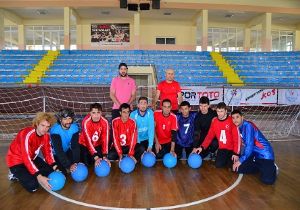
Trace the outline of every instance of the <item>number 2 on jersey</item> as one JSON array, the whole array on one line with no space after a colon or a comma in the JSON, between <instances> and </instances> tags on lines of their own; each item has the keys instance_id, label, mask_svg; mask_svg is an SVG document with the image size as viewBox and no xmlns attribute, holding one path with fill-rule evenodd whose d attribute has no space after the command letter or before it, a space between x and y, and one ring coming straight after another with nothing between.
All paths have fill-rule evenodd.
<instances>
[{"instance_id":1,"label":"number 2 on jersey","mask_svg":"<svg viewBox=\"0 0 300 210\"><path fill-rule=\"evenodd\" d=\"M223 144L226 144L227 140L225 130L221 130L220 137L220 142L223 142Z\"/></svg>"}]
</instances>

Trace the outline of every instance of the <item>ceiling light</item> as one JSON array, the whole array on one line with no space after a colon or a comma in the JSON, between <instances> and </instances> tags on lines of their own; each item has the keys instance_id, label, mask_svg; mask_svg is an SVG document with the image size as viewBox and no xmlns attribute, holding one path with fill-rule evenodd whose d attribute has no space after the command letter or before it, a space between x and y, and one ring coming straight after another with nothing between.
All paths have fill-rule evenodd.
<instances>
[{"instance_id":1,"label":"ceiling light","mask_svg":"<svg viewBox=\"0 0 300 210\"><path fill-rule=\"evenodd\" d=\"M47 10L39 9L35 11L37 12L36 13L39 15L45 15L49 12Z\"/></svg>"},{"instance_id":2,"label":"ceiling light","mask_svg":"<svg viewBox=\"0 0 300 210\"><path fill-rule=\"evenodd\" d=\"M226 13L225 18L231 18L235 15L233 14L227 14Z\"/></svg>"},{"instance_id":3,"label":"ceiling light","mask_svg":"<svg viewBox=\"0 0 300 210\"><path fill-rule=\"evenodd\" d=\"M165 12L165 13L162 14L168 16L169 16L173 13L169 12Z\"/></svg>"}]
</instances>

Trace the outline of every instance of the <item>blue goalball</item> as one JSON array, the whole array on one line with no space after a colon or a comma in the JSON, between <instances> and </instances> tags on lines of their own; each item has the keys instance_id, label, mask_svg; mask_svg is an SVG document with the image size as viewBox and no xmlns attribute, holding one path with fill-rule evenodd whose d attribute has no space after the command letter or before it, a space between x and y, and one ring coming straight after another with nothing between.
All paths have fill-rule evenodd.
<instances>
[{"instance_id":1,"label":"blue goalball","mask_svg":"<svg viewBox=\"0 0 300 210\"><path fill-rule=\"evenodd\" d=\"M201 167L202 163L202 159L200 155L195 153L193 153L189 155L188 160L188 164L191 168L196 169Z\"/></svg>"},{"instance_id":2,"label":"blue goalball","mask_svg":"<svg viewBox=\"0 0 300 210\"><path fill-rule=\"evenodd\" d=\"M122 172L126 173L130 173L134 170L135 166L135 163L133 159L129 157L123 157L125 158L121 159L120 164L120 168Z\"/></svg>"},{"instance_id":3,"label":"blue goalball","mask_svg":"<svg viewBox=\"0 0 300 210\"><path fill-rule=\"evenodd\" d=\"M177 158L172 155L171 153L166 153L168 154L165 154L163 158L163 162L164 166L168 168L172 168L176 166L177 162Z\"/></svg>"},{"instance_id":4,"label":"blue goalball","mask_svg":"<svg viewBox=\"0 0 300 210\"><path fill-rule=\"evenodd\" d=\"M100 164L101 165L95 166L94 170L96 175L99 177L105 177L109 175L110 171L110 167L108 163L106 162L108 161L102 160L101 159Z\"/></svg>"},{"instance_id":5,"label":"blue goalball","mask_svg":"<svg viewBox=\"0 0 300 210\"><path fill-rule=\"evenodd\" d=\"M154 154L150 152L148 152L144 153L144 154L141 161L144 166L147 167L152 167L154 166L156 162L156 158Z\"/></svg>"},{"instance_id":6,"label":"blue goalball","mask_svg":"<svg viewBox=\"0 0 300 210\"><path fill-rule=\"evenodd\" d=\"M49 179L48 183L51 185L51 189L52 191L56 191L60 190L64 187L66 179L66 178L62 172L55 171L51 173L50 173L48 177Z\"/></svg>"},{"instance_id":7,"label":"blue goalball","mask_svg":"<svg viewBox=\"0 0 300 210\"><path fill-rule=\"evenodd\" d=\"M78 182L82 182L83 181L87 178L88 174L88 168L84 165L86 164L80 163L78 163L76 169L76 170L71 173L71 177L72 177L74 181Z\"/></svg>"}]
</instances>

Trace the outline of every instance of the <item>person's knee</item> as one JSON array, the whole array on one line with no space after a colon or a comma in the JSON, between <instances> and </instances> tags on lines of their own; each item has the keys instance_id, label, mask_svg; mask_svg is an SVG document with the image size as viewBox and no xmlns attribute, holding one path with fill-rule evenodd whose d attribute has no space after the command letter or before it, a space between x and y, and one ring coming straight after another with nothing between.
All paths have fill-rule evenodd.
<instances>
[{"instance_id":1,"label":"person's knee","mask_svg":"<svg viewBox=\"0 0 300 210\"><path fill-rule=\"evenodd\" d=\"M261 182L267 185L273 185L275 183L276 179L277 178L270 178L272 179L268 178L270 179L262 178L261 177Z\"/></svg>"},{"instance_id":2,"label":"person's knee","mask_svg":"<svg viewBox=\"0 0 300 210\"><path fill-rule=\"evenodd\" d=\"M118 157L117 153L113 152L109 152L107 156L109 160L117 160L118 158Z\"/></svg>"},{"instance_id":3,"label":"person's knee","mask_svg":"<svg viewBox=\"0 0 300 210\"><path fill-rule=\"evenodd\" d=\"M33 192L37 191L37 190L39 187L39 183L36 181L31 181L29 182L28 182L24 185L25 189L29 192Z\"/></svg>"}]
</instances>

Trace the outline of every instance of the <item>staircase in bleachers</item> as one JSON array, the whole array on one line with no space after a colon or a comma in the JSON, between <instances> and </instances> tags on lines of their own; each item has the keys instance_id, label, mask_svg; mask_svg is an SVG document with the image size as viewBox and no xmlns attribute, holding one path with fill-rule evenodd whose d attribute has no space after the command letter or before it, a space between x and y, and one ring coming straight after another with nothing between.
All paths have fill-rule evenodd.
<instances>
[{"instance_id":1,"label":"staircase in bleachers","mask_svg":"<svg viewBox=\"0 0 300 210\"><path fill-rule=\"evenodd\" d=\"M46 77L42 79L42 83L88 84L92 84L109 85L112 78L116 76L118 71L118 66L120 62L126 62L129 66L148 65L155 65L158 82L165 79L164 71L168 68L173 68L176 73L176 80L185 85L195 85L226 84L226 80L213 62L208 52L175 51L148 51L140 50L124 51L94 50L77 50L75 51L61 51L60 55L46 74Z\"/></svg>"},{"instance_id":2,"label":"staircase in bleachers","mask_svg":"<svg viewBox=\"0 0 300 210\"><path fill-rule=\"evenodd\" d=\"M0 84L17 84L22 83L24 79L43 56L46 52L47 51L33 51L7 50L3 50L1 51L0 52Z\"/></svg>"},{"instance_id":3,"label":"staircase in bleachers","mask_svg":"<svg viewBox=\"0 0 300 210\"><path fill-rule=\"evenodd\" d=\"M296 52L233 52L221 53L244 81L246 85L260 85L291 86L300 87L300 51Z\"/></svg>"}]
</instances>

